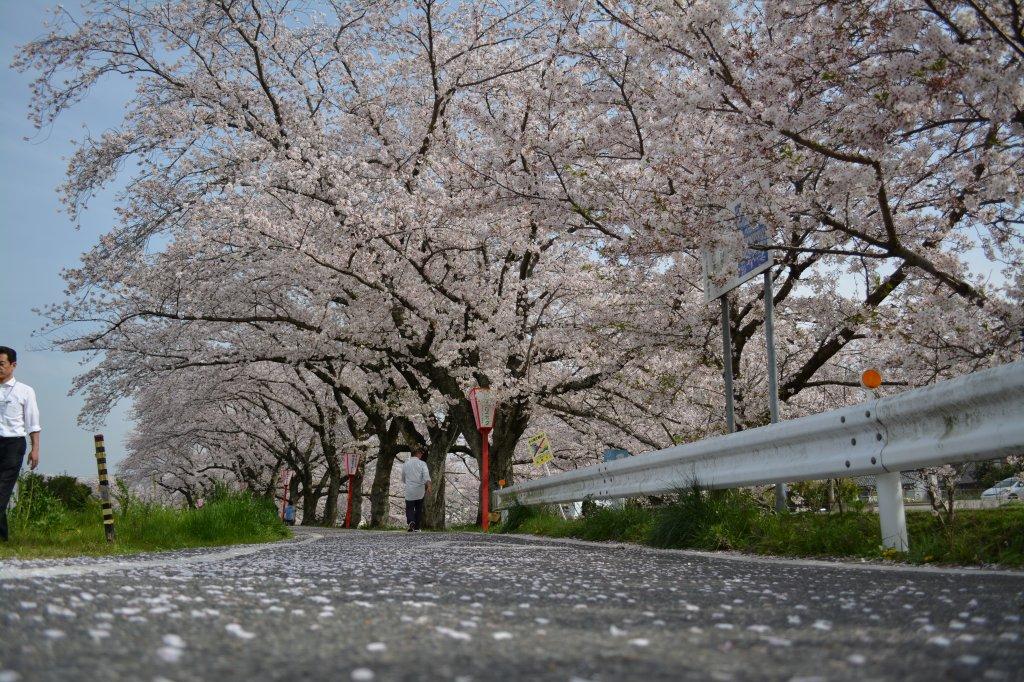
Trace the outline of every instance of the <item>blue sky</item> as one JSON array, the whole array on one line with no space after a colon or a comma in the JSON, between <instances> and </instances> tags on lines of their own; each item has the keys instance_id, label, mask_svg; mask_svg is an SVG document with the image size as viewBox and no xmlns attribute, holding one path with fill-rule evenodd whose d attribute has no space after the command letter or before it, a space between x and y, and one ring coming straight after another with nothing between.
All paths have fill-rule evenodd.
<instances>
[{"instance_id":1,"label":"blue sky","mask_svg":"<svg viewBox=\"0 0 1024 682\"><path fill-rule=\"evenodd\" d=\"M62 300L64 288L60 270L76 264L79 258L114 221L115 190L99 195L81 218L79 230L62 211L56 190L63 178L66 158L72 153L71 139L82 137L83 125L94 133L116 126L121 118L123 102L131 95L125 82L102 84L92 95L48 128L37 132L27 118L31 76L17 73L9 67L18 46L42 35L48 8L56 3L34 0L0 1L0 48L4 61L0 76L0 89L5 95L0 102L0 215L0 343L18 350L17 378L34 387L38 396L42 423L40 472L47 474L67 473L85 477L97 475L92 450L92 433L78 427L75 420L83 400L67 396L74 376L81 371L78 357L45 349L50 341L35 334L45 321L32 310ZM123 439L131 426L127 418L127 405L121 404L111 413L104 430L110 462L116 464L124 455ZM74 9L75 1L64 5Z\"/></svg>"}]
</instances>

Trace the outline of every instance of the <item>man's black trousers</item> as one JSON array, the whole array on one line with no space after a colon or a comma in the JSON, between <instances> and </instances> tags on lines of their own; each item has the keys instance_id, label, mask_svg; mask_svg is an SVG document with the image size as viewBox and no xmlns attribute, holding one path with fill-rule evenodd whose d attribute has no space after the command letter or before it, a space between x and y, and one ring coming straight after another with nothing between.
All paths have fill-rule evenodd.
<instances>
[{"instance_id":1,"label":"man's black trousers","mask_svg":"<svg viewBox=\"0 0 1024 682\"><path fill-rule=\"evenodd\" d=\"M8 541L9 533L7 519L7 508L22 465L26 449L26 441L24 437L0 437L0 540Z\"/></svg>"},{"instance_id":2,"label":"man's black trousers","mask_svg":"<svg viewBox=\"0 0 1024 682\"><path fill-rule=\"evenodd\" d=\"M416 500L406 500L406 516L407 524L411 525L413 529L420 530L424 511L424 498Z\"/></svg>"}]
</instances>

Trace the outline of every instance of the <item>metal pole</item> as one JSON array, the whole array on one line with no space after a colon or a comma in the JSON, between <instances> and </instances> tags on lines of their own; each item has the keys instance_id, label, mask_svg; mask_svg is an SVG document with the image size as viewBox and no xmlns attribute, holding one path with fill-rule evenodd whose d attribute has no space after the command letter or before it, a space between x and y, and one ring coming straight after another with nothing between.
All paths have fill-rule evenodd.
<instances>
[{"instance_id":1,"label":"metal pole","mask_svg":"<svg viewBox=\"0 0 1024 682\"><path fill-rule=\"evenodd\" d=\"M95 455L97 462L99 478L99 490L101 501L104 529L108 544L116 539L112 507L110 501L109 481L107 472L104 439L103 434L96 434L94 438Z\"/></svg>"},{"instance_id":2,"label":"metal pole","mask_svg":"<svg viewBox=\"0 0 1024 682\"><path fill-rule=\"evenodd\" d=\"M482 505L482 528L485 533L489 528L489 443L488 435L489 429L481 428L480 432L482 440L482 463L481 467Z\"/></svg>"},{"instance_id":3,"label":"metal pole","mask_svg":"<svg viewBox=\"0 0 1024 682\"><path fill-rule=\"evenodd\" d=\"M559 503L558 506L559 511L564 520L567 520L567 516L562 504ZM544 475L549 476L550 474L549 468L546 462L543 466Z\"/></svg>"},{"instance_id":4,"label":"metal pole","mask_svg":"<svg viewBox=\"0 0 1024 682\"><path fill-rule=\"evenodd\" d=\"M765 325L768 371L768 383L770 418L771 423L778 423L779 417L777 364L775 348L774 331L774 318L773 285L770 268L764 272L764 293ZM786 484L781 482L775 485L775 502L776 510L783 511L787 508L787 497Z\"/></svg>"},{"instance_id":5,"label":"metal pole","mask_svg":"<svg viewBox=\"0 0 1024 682\"><path fill-rule=\"evenodd\" d=\"M905 552L909 547L900 472L891 472L877 475L876 482L878 501L878 508L883 546Z\"/></svg>"},{"instance_id":6,"label":"metal pole","mask_svg":"<svg viewBox=\"0 0 1024 682\"><path fill-rule=\"evenodd\" d=\"M348 493L347 508L345 520L345 528L351 528L351 520L353 509L353 487L354 475L350 474L348 477Z\"/></svg>"},{"instance_id":7,"label":"metal pole","mask_svg":"<svg viewBox=\"0 0 1024 682\"><path fill-rule=\"evenodd\" d=\"M721 306L721 315L723 350L723 375L725 387L726 409L726 418L728 433L735 432L732 361L732 352L728 295L727 293L720 296Z\"/></svg>"}]
</instances>

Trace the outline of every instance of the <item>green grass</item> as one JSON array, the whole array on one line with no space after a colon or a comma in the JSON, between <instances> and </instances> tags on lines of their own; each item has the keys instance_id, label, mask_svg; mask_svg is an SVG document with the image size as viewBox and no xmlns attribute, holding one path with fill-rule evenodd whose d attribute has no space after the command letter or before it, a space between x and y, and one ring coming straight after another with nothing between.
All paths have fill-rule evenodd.
<instances>
[{"instance_id":1,"label":"green grass","mask_svg":"<svg viewBox=\"0 0 1024 682\"><path fill-rule=\"evenodd\" d=\"M1024 504L988 510L958 510L955 524L948 530L933 515L917 514L907 515L910 552L898 553L881 547L878 515L857 509L840 514L778 513L745 491L681 492L674 503L650 507L628 504L623 508L597 507L578 519L563 520L554 509L514 507L499 532L516 532L556 537L633 542L657 547L709 550L732 550L769 555L797 557L837 557L898 560L916 564L941 563L965 565L992 564L1024 568Z\"/></svg>"},{"instance_id":2,"label":"green grass","mask_svg":"<svg viewBox=\"0 0 1024 682\"><path fill-rule=\"evenodd\" d=\"M244 493L226 492L199 509L182 509L130 500L115 513L116 542L106 543L99 502L92 500L81 511L70 511L41 494L20 501L9 513L11 541L0 544L0 558L40 558L133 553L143 551L159 551L193 547L265 542L290 537L292 532L280 522L273 503Z\"/></svg>"},{"instance_id":3,"label":"green grass","mask_svg":"<svg viewBox=\"0 0 1024 682\"><path fill-rule=\"evenodd\" d=\"M478 525L474 523L468 524L460 524L449 526L443 531L436 531L439 532L470 532L483 533L482 528ZM436 532L432 529L423 529L427 532Z\"/></svg>"}]
</instances>

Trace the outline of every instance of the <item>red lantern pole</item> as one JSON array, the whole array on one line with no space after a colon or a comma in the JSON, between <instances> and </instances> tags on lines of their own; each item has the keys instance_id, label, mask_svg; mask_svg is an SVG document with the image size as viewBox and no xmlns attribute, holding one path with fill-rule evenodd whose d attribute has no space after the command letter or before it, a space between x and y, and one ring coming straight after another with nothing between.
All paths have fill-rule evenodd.
<instances>
[{"instance_id":1,"label":"red lantern pole","mask_svg":"<svg viewBox=\"0 0 1024 682\"><path fill-rule=\"evenodd\" d=\"M489 389L477 387L470 391L469 397L476 425L480 433L482 442L481 461L481 497L482 529L486 532L489 528L489 434L493 427L497 403L495 396Z\"/></svg>"},{"instance_id":2,"label":"red lantern pole","mask_svg":"<svg viewBox=\"0 0 1024 682\"><path fill-rule=\"evenodd\" d=\"M351 528L351 521L353 513L353 487L359 464L359 453L344 453L343 460L345 471L348 476L348 492L347 507L345 519L345 528Z\"/></svg>"},{"instance_id":3,"label":"red lantern pole","mask_svg":"<svg viewBox=\"0 0 1024 682\"><path fill-rule=\"evenodd\" d=\"M479 428L482 440L482 459L481 474L482 496L482 528L485 533L489 528L489 436L490 428Z\"/></svg>"},{"instance_id":4,"label":"red lantern pole","mask_svg":"<svg viewBox=\"0 0 1024 682\"><path fill-rule=\"evenodd\" d=\"M348 477L348 495L347 508L345 522L345 528L351 528L351 520L353 508L353 493L352 486L353 488L354 475L350 474Z\"/></svg>"}]
</instances>

